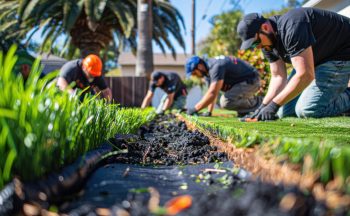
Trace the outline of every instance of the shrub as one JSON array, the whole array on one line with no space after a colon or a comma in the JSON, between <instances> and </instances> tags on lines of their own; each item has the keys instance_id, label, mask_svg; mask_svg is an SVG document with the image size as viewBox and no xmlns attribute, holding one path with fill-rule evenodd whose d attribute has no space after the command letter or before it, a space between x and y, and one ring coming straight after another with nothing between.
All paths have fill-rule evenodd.
<instances>
[{"instance_id":1,"label":"shrub","mask_svg":"<svg viewBox=\"0 0 350 216\"><path fill-rule=\"evenodd\" d=\"M270 69L268 61L264 58L262 51L258 49L253 49L255 50L245 50L247 51L239 50L237 53L238 58L239 58L248 62L254 67L256 68L260 76L260 83L261 85L259 90L256 95L265 95L267 91L271 74L270 73Z\"/></svg>"}]
</instances>

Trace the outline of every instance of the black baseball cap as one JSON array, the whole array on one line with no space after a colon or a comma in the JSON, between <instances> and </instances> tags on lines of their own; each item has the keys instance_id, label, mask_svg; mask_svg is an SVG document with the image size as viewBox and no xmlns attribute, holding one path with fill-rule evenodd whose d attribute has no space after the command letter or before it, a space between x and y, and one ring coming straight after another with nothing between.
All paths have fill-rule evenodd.
<instances>
[{"instance_id":1,"label":"black baseball cap","mask_svg":"<svg viewBox=\"0 0 350 216\"><path fill-rule=\"evenodd\" d=\"M261 26L266 20L261 14L255 13L251 13L246 15L245 15L241 21L239 23L237 27L237 31L239 35L242 40L243 41L240 49L245 50L250 48L255 41L255 36L259 31Z\"/></svg>"},{"instance_id":2,"label":"black baseball cap","mask_svg":"<svg viewBox=\"0 0 350 216\"><path fill-rule=\"evenodd\" d=\"M161 76L163 76L162 72L158 71L156 71L152 73L151 76L151 85L156 85L159 78L161 78Z\"/></svg>"}]
</instances>

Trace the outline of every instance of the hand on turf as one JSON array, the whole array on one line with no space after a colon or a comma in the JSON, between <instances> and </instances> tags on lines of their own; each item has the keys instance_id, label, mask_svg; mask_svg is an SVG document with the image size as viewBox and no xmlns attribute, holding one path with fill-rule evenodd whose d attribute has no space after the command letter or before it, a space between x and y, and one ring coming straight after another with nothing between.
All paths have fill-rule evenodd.
<instances>
[{"instance_id":1,"label":"hand on turf","mask_svg":"<svg viewBox=\"0 0 350 216\"><path fill-rule=\"evenodd\" d=\"M186 113L188 114L186 115L198 115L198 111L194 108L188 108Z\"/></svg>"},{"instance_id":2,"label":"hand on turf","mask_svg":"<svg viewBox=\"0 0 350 216\"><path fill-rule=\"evenodd\" d=\"M263 108L266 107L266 106L267 105L262 103L254 112L254 113L247 117L254 119L255 117L256 119L258 115Z\"/></svg>"},{"instance_id":3,"label":"hand on turf","mask_svg":"<svg viewBox=\"0 0 350 216\"><path fill-rule=\"evenodd\" d=\"M280 106L274 102L272 100L270 103L260 110L258 114L255 118L256 118L260 121L265 121L274 120L278 119L277 112Z\"/></svg>"}]
</instances>

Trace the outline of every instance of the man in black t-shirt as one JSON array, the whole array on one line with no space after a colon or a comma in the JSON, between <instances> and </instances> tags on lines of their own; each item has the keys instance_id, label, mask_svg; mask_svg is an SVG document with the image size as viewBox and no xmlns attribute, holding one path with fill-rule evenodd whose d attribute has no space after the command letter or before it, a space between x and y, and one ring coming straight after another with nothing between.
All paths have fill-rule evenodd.
<instances>
[{"instance_id":1,"label":"man in black t-shirt","mask_svg":"<svg viewBox=\"0 0 350 216\"><path fill-rule=\"evenodd\" d=\"M156 112L158 114L163 114L167 109L172 108L179 109L183 109L185 105L186 97L187 93L186 88L180 77L177 73L173 72L168 72L156 71L151 74L151 80L149 89L140 108L144 108L150 105L152 99L156 88L158 87L162 89L166 94L162 98Z\"/></svg>"},{"instance_id":2,"label":"man in black t-shirt","mask_svg":"<svg viewBox=\"0 0 350 216\"><path fill-rule=\"evenodd\" d=\"M278 109L283 106L278 113L279 116L318 117L336 116L350 109L350 90L349 86L350 70L350 19L333 12L311 8L300 8L291 10L282 16L274 16L267 19L257 13L247 14L239 24L237 30L243 42L240 49L262 48L265 56L270 61L271 75L270 86L261 106L252 117L261 120L275 120ZM294 69L287 80L286 63L291 63Z\"/></svg>"},{"instance_id":3,"label":"man in black t-shirt","mask_svg":"<svg viewBox=\"0 0 350 216\"><path fill-rule=\"evenodd\" d=\"M186 73L187 77L194 76L200 78L206 78L209 85L209 88L201 100L196 104L194 108L188 110L187 114L192 115L198 114L198 112L204 108L208 107L208 112L203 115L210 116L214 108L220 90L224 92L220 99L220 104L221 108L232 110L236 110L239 117L254 110L260 106L262 98L254 95L258 90L260 86L260 81L258 73L253 67L241 59L222 56L210 59L206 61L197 56L193 56L186 62Z\"/></svg>"},{"instance_id":4,"label":"man in black t-shirt","mask_svg":"<svg viewBox=\"0 0 350 216\"><path fill-rule=\"evenodd\" d=\"M110 101L112 98L112 94L110 89L105 82L102 76L102 62L98 56L91 54L83 59L79 59L70 61L64 64L61 69L57 82L57 86L62 90L66 90L72 94L74 94L76 88L84 89L90 86L90 89L86 92L91 92L92 94L100 92L103 97ZM68 87L71 82L75 82L73 89Z\"/></svg>"}]
</instances>

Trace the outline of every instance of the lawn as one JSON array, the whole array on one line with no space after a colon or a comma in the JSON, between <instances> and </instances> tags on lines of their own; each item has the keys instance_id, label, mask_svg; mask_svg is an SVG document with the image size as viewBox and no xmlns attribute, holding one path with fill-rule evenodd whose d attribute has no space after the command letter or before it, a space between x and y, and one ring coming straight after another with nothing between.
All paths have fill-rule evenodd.
<instances>
[{"instance_id":1,"label":"lawn","mask_svg":"<svg viewBox=\"0 0 350 216\"><path fill-rule=\"evenodd\" d=\"M260 135L265 136L299 138L309 138L323 140L321 141L334 142L338 145L346 145L350 144L350 117L339 117L316 119L283 118L282 120L267 122L253 122L249 123L245 122L240 122L236 116L235 118L236 113L232 111L214 110L213 117L200 117L198 119L218 125L249 131L257 130Z\"/></svg>"}]
</instances>

